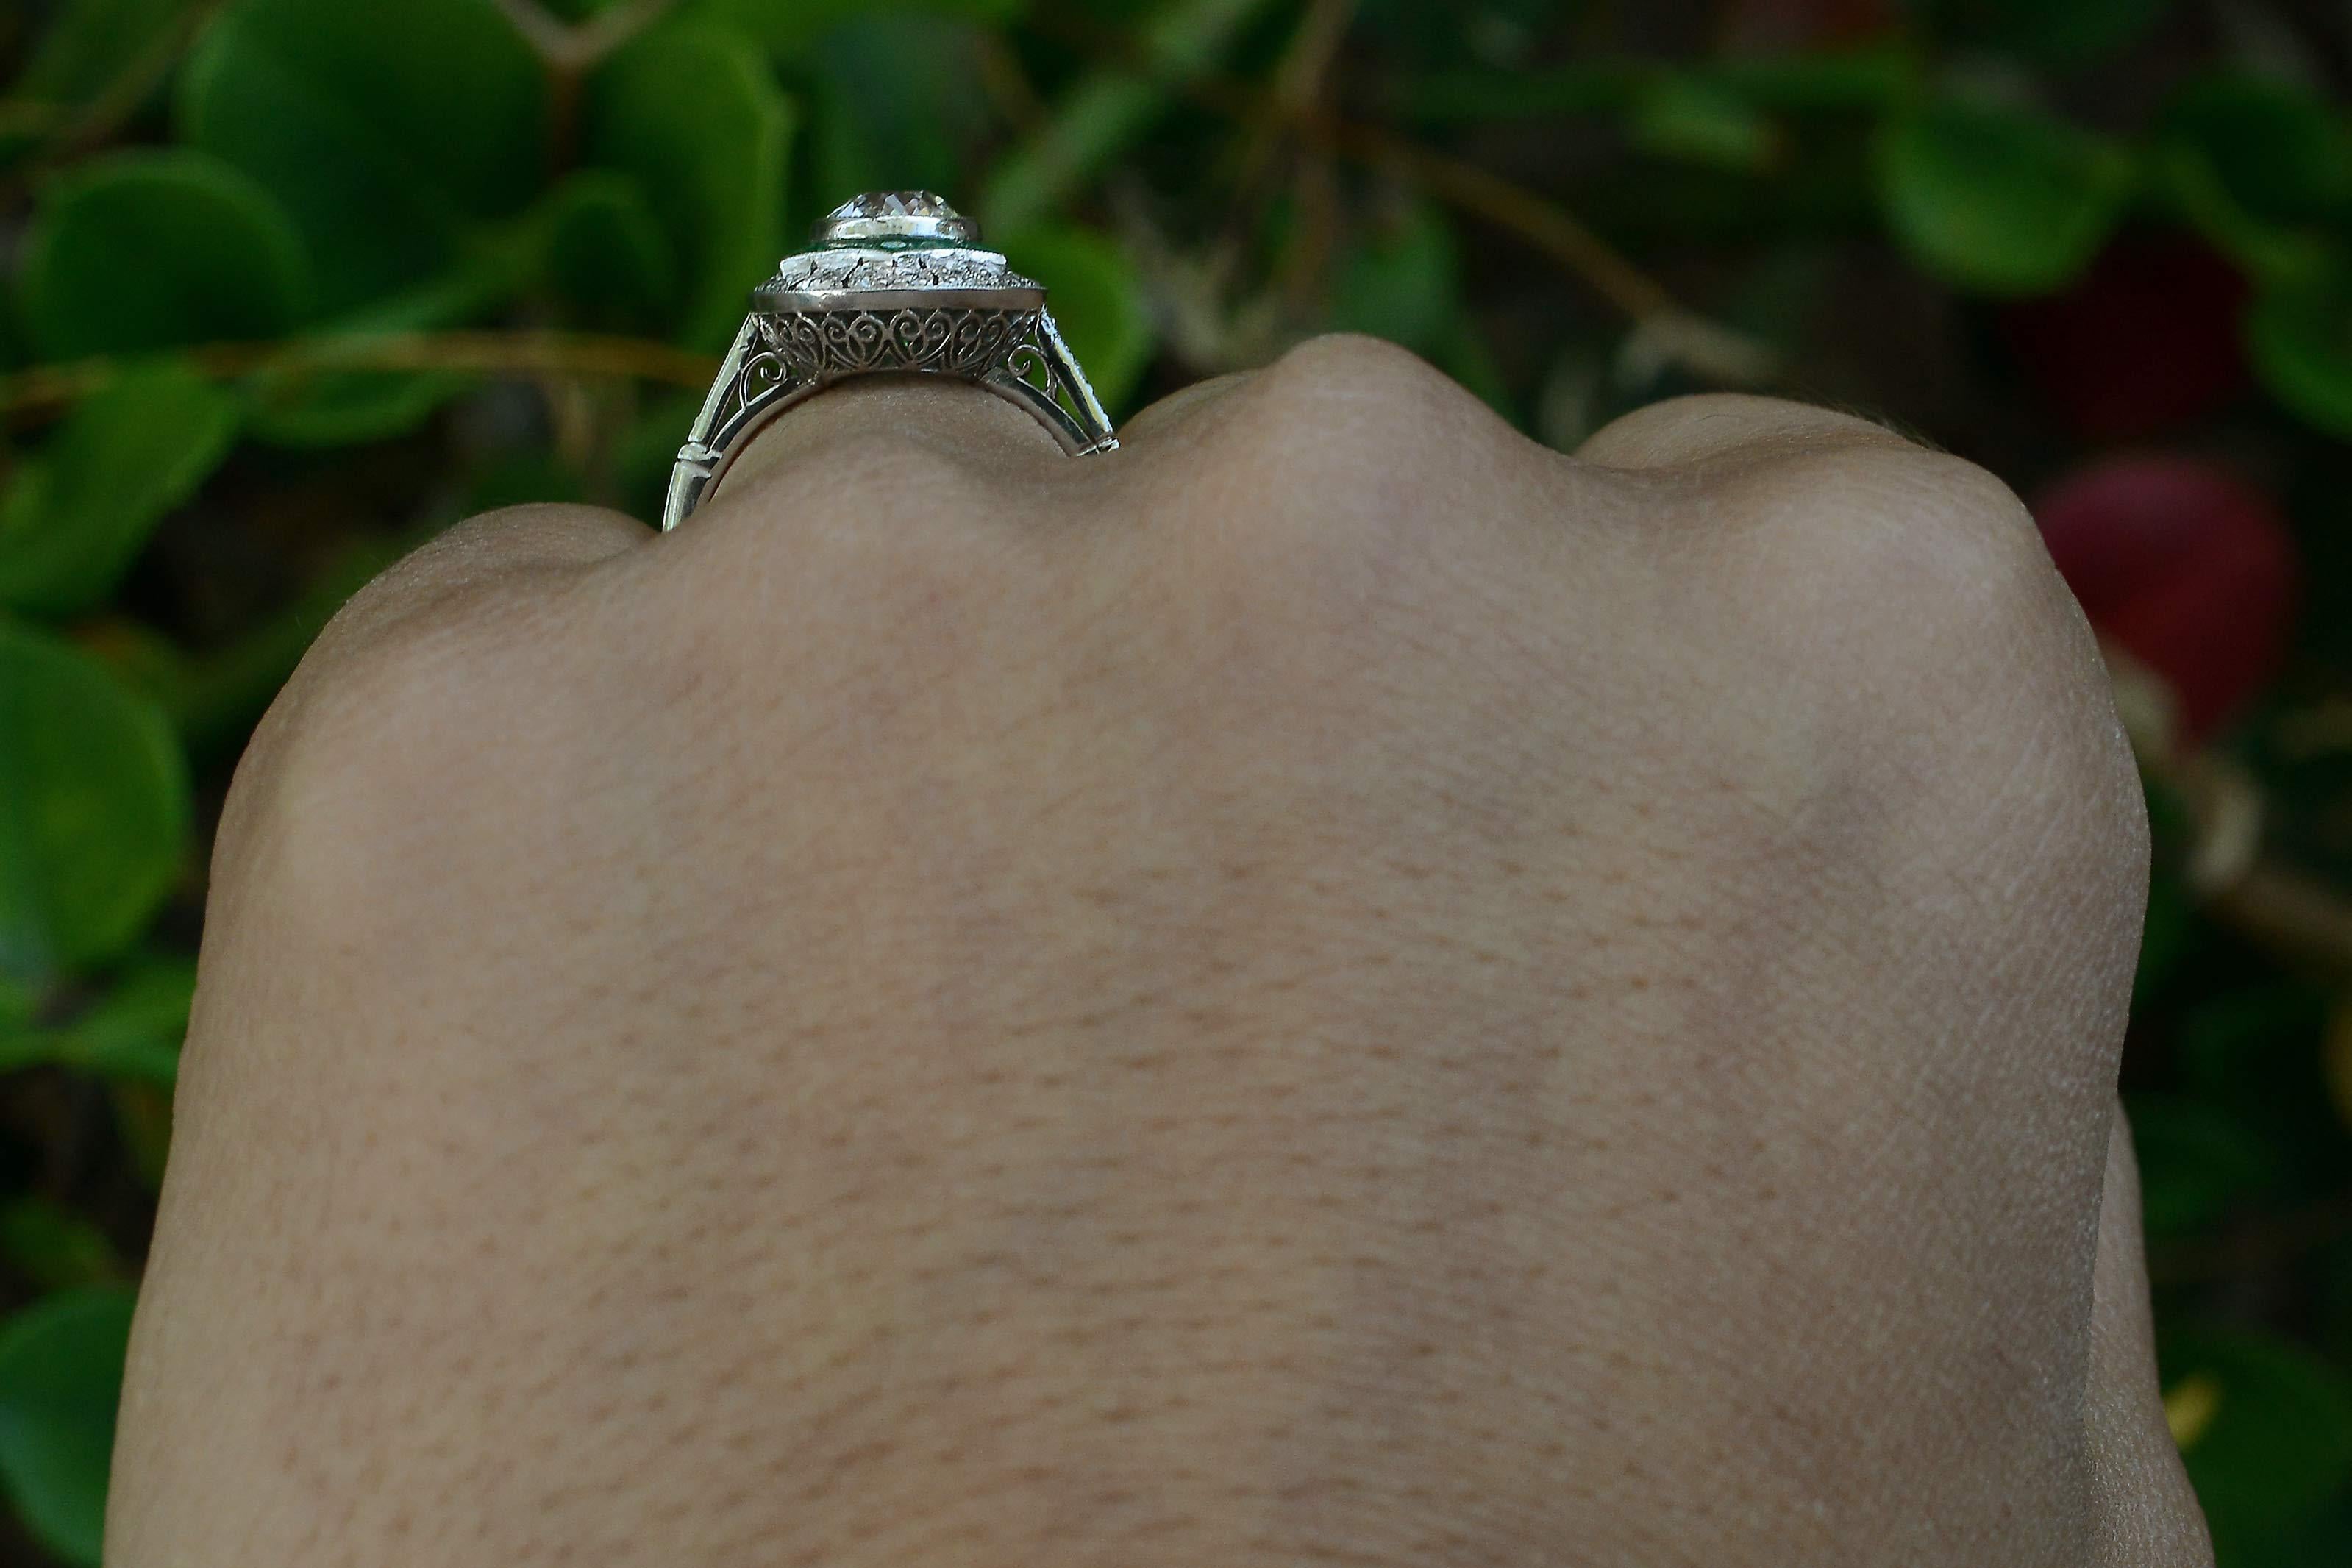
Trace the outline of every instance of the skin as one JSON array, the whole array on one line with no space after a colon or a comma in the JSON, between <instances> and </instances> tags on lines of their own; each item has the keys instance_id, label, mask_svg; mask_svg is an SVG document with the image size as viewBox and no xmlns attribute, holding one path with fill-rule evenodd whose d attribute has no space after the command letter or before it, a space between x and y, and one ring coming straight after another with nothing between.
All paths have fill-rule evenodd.
<instances>
[{"instance_id":1,"label":"skin","mask_svg":"<svg viewBox=\"0 0 2352 1568\"><path fill-rule=\"evenodd\" d=\"M2015 497L1988 472L1846 415L1746 395L1678 398L1622 417L1569 457L1533 445L1416 357L1339 335L1147 410L1116 454L1072 462L1018 409L950 383L859 382L787 415L677 533L576 506L478 517L385 574L329 627L253 739L222 821L171 1165L131 1346L108 1523L110 1568L670 1565L1734 1564L2192 1568L2212 1558L2158 1400L2133 1161L2115 1089L2149 853L2140 791L2092 635Z\"/></svg>"}]
</instances>

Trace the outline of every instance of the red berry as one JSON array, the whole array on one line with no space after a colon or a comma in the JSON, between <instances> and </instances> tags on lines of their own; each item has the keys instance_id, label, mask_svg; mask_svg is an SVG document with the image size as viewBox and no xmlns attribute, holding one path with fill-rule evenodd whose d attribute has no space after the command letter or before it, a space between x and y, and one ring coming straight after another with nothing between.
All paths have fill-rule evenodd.
<instances>
[{"instance_id":1,"label":"red berry","mask_svg":"<svg viewBox=\"0 0 2352 1568\"><path fill-rule=\"evenodd\" d=\"M2297 602L2298 563L2292 538L2272 498L2221 464L2197 458L2127 453L2095 462L2042 491L2032 507L2053 559L2095 629L2165 679L2179 701L2185 740L2200 744L2235 718L2276 676L2284 661Z\"/></svg>"},{"instance_id":2,"label":"red berry","mask_svg":"<svg viewBox=\"0 0 2352 1568\"><path fill-rule=\"evenodd\" d=\"M2028 376L2078 436L2095 442L2143 438L2210 413L2235 399L2250 384L2239 331L2249 286L2232 264L2193 237L2176 231L2129 232L2106 247L2075 286L2062 293L2008 306L2000 314L2001 331Z\"/></svg>"}]
</instances>

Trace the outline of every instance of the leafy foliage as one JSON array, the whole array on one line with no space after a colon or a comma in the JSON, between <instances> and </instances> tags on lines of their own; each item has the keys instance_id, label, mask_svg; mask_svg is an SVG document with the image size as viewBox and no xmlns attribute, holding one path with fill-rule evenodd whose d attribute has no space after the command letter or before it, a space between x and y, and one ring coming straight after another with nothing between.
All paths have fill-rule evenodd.
<instances>
[{"instance_id":1,"label":"leafy foliage","mask_svg":"<svg viewBox=\"0 0 2352 1568\"><path fill-rule=\"evenodd\" d=\"M1882 201L1892 230L1925 268L1962 287L1990 294L2043 294L2078 276L2110 232L2129 191L2133 166L2125 152L2047 116L1949 98L1906 109L1884 125L1878 150Z\"/></svg>"},{"instance_id":2,"label":"leafy foliage","mask_svg":"<svg viewBox=\"0 0 2352 1568\"><path fill-rule=\"evenodd\" d=\"M286 334L305 314L311 285L307 254L284 211L268 191L232 165L191 149L134 149L95 158L45 190L21 259L18 280L26 327L38 352L55 360Z\"/></svg>"},{"instance_id":3,"label":"leafy foliage","mask_svg":"<svg viewBox=\"0 0 2352 1568\"><path fill-rule=\"evenodd\" d=\"M2341 514L2352 484L2352 34L2314 8L2249 0L2243 46L2166 0L1730 0L1609 10L1536 0L775 0L31 1L0 25L0 195L14 232L0 293L0 1095L26 1095L0 1142L0 1487L48 1562L97 1563L116 1390L192 993L205 830L240 743L325 617L375 571L472 509L567 498L655 514L674 450L752 286L830 205L860 189L940 189L1036 279L1113 416L1321 330L1378 333L1429 357L1533 437L1566 449L1612 415L1677 391L1736 387L1874 409L1996 469L2026 494L2130 692L2173 717L2137 721L2158 850L2124 1081L2141 1161L2168 1400L2227 1568L2352 1561L2352 955L2344 947L2352 741L2333 698L2352 661L2352 559ZM2275 863L2231 897L2212 867L2251 798ZM100 1087L62 1127L34 1090L58 1079Z\"/></svg>"},{"instance_id":4,"label":"leafy foliage","mask_svg":"<svg viewBox=\"0 0 2352 1568\"><path fill-rule=\"evenodd\" d=\"M0 1480L35 1537L68 1562L99 1563L107 1479L134 1297L125 1286L98 1285L71 1288L53 1294L0 1326Z\"/></svg>"}]
</instances>

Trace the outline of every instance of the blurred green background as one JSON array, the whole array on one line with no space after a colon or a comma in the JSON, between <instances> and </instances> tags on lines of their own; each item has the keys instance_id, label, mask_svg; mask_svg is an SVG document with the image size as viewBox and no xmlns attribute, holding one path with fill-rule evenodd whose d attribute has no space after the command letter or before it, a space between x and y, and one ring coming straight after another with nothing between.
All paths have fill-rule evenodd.
<instances>
[{"instance_id":1,"label":"blurred green background","mask_svg":"<svg viewBox=\"0 0 2352 1568\"><path fill-rule=\"evenodd\" d=\"M2168 1412L2229 1568L2352 1563L2352 10L2328 0L0 0L0 1563L95 1564L125 1331L153 1215L215 818L241 743L314 632L359 583L459 517L518 500L584 499L656 519L667 465L753 285L827 208L862 189L930 188L982 218L984 239L1051 288L1057 316L1113 416L1324 330L1377 332L1440 364L1533 438L1565 449L1619 412L1687 390L1750 389L1863 411L1992 468L2025 497L2105 643L2147 780L2158 854L2124 1080L2143 1166Z\"/></svg>"}]
</instances>

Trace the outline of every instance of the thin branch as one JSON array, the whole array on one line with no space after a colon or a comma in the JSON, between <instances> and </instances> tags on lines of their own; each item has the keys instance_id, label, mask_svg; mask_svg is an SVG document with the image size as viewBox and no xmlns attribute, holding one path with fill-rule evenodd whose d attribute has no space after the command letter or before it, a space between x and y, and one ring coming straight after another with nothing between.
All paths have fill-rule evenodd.
<instances>
[{"instance_id":1,"label":"thin branch","mask_svg":"<svg viewBox=\"0 0 2352 1568\"><path fill-rule=\"evenodd\" d=\"M676 0L631 0L595 16L576 31L582 68L603 59L660 18L674 5Z\"/></svg>"},{"instance_id":2,"label":"thin branch","mask_svg":"<svg viewBox=\"0 0 2352 1568\"><path fill-rule=\"evenodd\" d=\"M546 9L538 0L497 0L499 8L538 54L550 61L568 46L572 30L570 25Z\"/></svg>"},{"instance_id":3,"label":"thin branch","mask_svg":"<svg viewBox=\"0 0 2352 1568\"><path fill-rule=\"evenodd\" d=\"M442 332L345 336L285 342L206 344L184 351L184 359L207 376L228 378L266 371L294 374L338 371L453 371L496 374L626 377L700 391L707 389L719 366L717 358L652 341L604 335L530 331L457 331ZM37 367L0 378L0 415L11 416L67 405L105 385L123 370L122 359L105 356Z\"/></svg>"},{"instance_id":4,"label":"thin branch","mask_svg":"<svg viewBox=\"0 0 2352 1568\"><path fill-rule=\"evenodd\" d=\"M1376 127L1343 120L1313 103L1286 103L1277 93L1204 67L1186 71L1158 73L1159 85L1249 126L1279 123L1307 138L1410 182L1447 204L1517 235L1559 262L1601 297L1649 332L1643 346L1717 383L1761 387L1778 379L1778 357L1767 344L1707 320L1679 303L1668 289L1569 213L1562 205L1479 166L1443 154ZM1110 56L1125 68L1151 75L1150 61L1133 40L1062 9L1038 17L1039 25L1091 51Z\"/></svg>"},{"instance_id":5,"label":"thin branch","mask_svg":"<svg viewBox=\"0 0 2352 1568\"><path fill-rule=\"evenodd\" d=\"M1355 16L1360 0L1310 0L1286 51L1275 68L1275 85L1268 90L1268 101L1280 107L1282 113L1254 118L1234 178L1236 188L1249 192L1278 146L1279 135L1322 102L1328 74Z\"/></svg>"},{"instance_id":6,"label":"thin branch","mask_svg":"<svg viewBox=\"0 0 2352 1568\"><path fill-rule=\"evenodd\" d=\"M2352 978L2352 901L2322 878L2260 850L2264 803L2258 781L2241 765L2217 752L2189 749L2180 739L2177 706L2160 676L2105 638L2101 646L2117 710L2140 765L2179 798L2189 818L2191 841L2186 860L2190 889L2200 909L2259 946L2340 981Z\"/></svg>"},{"instance_id":7,"label":"thin branch","mask_svg":"<svg viewBox=\"0 0 2352 1568\"><path fill-rule=\"evenodd\" d=\"M1417 145L1381 128L1328 119L1324 131L1341 151L1412 180L1451 205L1518 235L1579 276L1590 288L1649 333L1650 347L1714 381L1754 386L1778 379L1778 356L1766 343L1707 320L1679 303L1668 289L1556 203L1474 163Z\"/></svg>"},{"instance_id":8,"label":"thin branch","mask_svg":"<svg viewBox=\"0 0 2352 1568\"><path fill-rule=\"evenodd\" d=\"M2267 857L2255 861L2232 885L2207 898L2204 910L2256 944L2325 971L2338 980L2352 978L2352 905L2329 883L2303 869Z\"/></svg>"},{"instance_id":9,"label":"thin branch","mask_svg":"<svg viewBox=\"0 0 2352 1568\"><path fill-rule=\"evenodd\" d=\"M978 29L972 40L974 63L979 84L999 114L1019 132L1029 133L1046 118L1047 110L1014 51L998 29Z\"/></svg>"},{"instance_id":10,"label":"thin branch","mask_svg":"<svg viewBox=\"0 0 2352 1568\"><path fill-rule=\"evenodd\" d=\"M668 10L676 0L627 0L574 26L551 14L537 0L498 0L499 6L551 70L564 76L576 76L587 70Z\"/></svg>"},{"instance_id":11,"label":"thin branch","mask_svg":"<svg viewBox=\"0 0 2352 1568\"><path fill-rule=\"evenodd\" d=\"M189 45L227 0L205 0L179 17L79 110L33 103L0 103L0 110L23 115L49 138L46 146L12 171L12 177L22 178L51 167L101 142L128 119L173 69Z\"/></svg>"}]
</instances>

